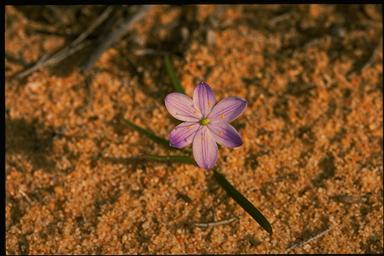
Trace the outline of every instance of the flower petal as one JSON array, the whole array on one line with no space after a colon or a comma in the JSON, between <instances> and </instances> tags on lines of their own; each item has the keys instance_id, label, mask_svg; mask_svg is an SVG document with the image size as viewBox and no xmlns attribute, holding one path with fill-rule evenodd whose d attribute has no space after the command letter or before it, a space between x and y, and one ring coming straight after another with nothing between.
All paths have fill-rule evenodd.
<instances>
[{"instance_id":1,"label":"flower petal","mask_svg":"<svg viewBox=\"0 0 384 256\"><path fill-rule=\"evenodd\" d=\"M199 123L193 122L183 122L175 127L171 132L169 136L170 144L170 146L177 148L182 148L187 146L191 144L194 138L196 133L200 126Z\"/></svg>"},{"instance_id":2,"label":"flower petal","mask_svg":"<svg viewBox=\"0 0 384 256\"><path fill-rule=\"evenodd\" d=\"M167 95L164 101L165 101L165 105L169 113L175 118L182 121L199 121L202 117L202 116L199 110L195 108L193 102L191 98L181 93L174 92Z\"/></svg>"},{"instance_id":3,"label":"flower petal","mask_svg":"<svg viewBox=\"0 0 384 256\"><path fill-rule=\"evenodd\" d=\"M238 117L245 109L247 105L247 101L246 100L239 97L229 97L222 100L216 104L213 108L211 112L208 116L208 119L214 122L217 121L224 121L228 122L232 121Z\"/></svg>"},{"instance_id":4,"label":"flower petal","mask_svg":"<svg viewBox=\"0 0 384 256\"><path fill-rule=\"evenodd\" d=\"M200 82L194 90L193 101L195 107L200 110L203 116L206 117L210 112L215 103L216 103L214 94L212 90L209 85L204 82Z\"/></svg>"},{"instance_id":5,"label":"flower petal","mask_svg":"<svg viewBox=\"0 0 384 256\"><path fill-rule=\"evenodd\" d=\"M200 167L206 169L210 169L214 167L217 161L217 157L218 147L212 135L207 126L201 126L197 132L193 141L193 155L196 162Z\"/></svg>"},{"instance_id":6,"label":"flower petal","mask_svg":"<svg viewBox=\"0 0 384 256\"><path fill-rule=\"evenodd\" d=\"M224 146L232 148L240 146L243 144L242 140L240 135L233 126L225 122L217 122L213 123L210 123L208 126L215 141Z\"/></svg>"}]
</instances>

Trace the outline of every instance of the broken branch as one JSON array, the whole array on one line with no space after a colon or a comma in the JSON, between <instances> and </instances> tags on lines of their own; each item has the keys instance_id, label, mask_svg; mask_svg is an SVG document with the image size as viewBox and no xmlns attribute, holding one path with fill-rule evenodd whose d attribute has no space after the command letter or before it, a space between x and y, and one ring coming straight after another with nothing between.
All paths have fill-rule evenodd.
<instances>
[{"instance_id":1,"label":"broken branch","mask_svg":"<svg viewBox=\"0 0 384 256\"><path fill-rule=\"evenodd\" d=\"M132 16L124 19L119 26L119 27L114 30L110 31L107 35L103 36L99 39L99 43L96 47L94 51L92 52L84 63L82 70L85 71L89 70L93 65L99 58L103 52L107 49L114 43L122 38L129 30L134 23L144 17L145 13L149 10L149 6L143 6L139 12Z\"/></svg>"}]
</instances>

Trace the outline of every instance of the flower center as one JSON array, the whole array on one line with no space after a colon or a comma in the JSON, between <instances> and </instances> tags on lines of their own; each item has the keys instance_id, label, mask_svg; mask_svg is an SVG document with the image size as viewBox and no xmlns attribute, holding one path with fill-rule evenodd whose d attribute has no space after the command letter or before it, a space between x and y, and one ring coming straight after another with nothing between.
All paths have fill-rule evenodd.
<instances>
[{"instance_id":1,"label":"flower center","mask_svg":"<svg viewBox=\"0 0 384 256\"><path fill-rule=\"evenodd\" d=\"M209 123L209 119L205 118L203 118L200 120L200 124L203 125L208 125Z\"/></svg>"}]
</instances>

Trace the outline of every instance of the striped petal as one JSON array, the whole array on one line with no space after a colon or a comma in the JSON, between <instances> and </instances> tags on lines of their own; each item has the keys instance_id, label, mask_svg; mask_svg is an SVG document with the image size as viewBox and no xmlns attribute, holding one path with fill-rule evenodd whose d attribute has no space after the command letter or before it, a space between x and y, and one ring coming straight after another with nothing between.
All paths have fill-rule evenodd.
<instances>
[{"instance_id":1,"label":"striped petal","mask_svg":"<svg viewBox=\"0 0 384 256\"><path fill-rule=\"evenodd\" d=\"M216 163L218 154L218 147L210 131L207 126L201 126L197 132L193 141L193 155L195 160L199 167L206 169L210 169L214 167Z\"/></svg>"},{"instance_id":2,"label":"striped petal","mask_svg":"<svg viewBox=\"0 0 384 256\"><path fill-rule=\"evenodd\" d=\"M232 121L242 114L242 113L245 109L247 105L247 101L239 97L229 97L222 100L215 105L212 110L208 115L208 119L213 122L220 121L230 122Z\"/></svg>"},{"instance_id":3,"label":"striped petal","mask_svg":"<svg viewBox=\"0 0 384 256\"><path fill-rule=\"evenodd\" d=\"M210 112L215 103L216 103L214 94L212 90L209 85L204 82L200 82L194 90L193 99L194 106L198 109L199 109L203 116L206 117Z\"/></svg>"},{"instance_id":4,"label":"striped petal","mask_svg":"<svg viewBox=\"0 0 384 256\"><path fill-rule=\"evenodd\" d=\"M165 99L165 105L169 113L175 118L181 121L192 121L198 122L202 117L202 116L199 110L195 108L193 102L191 98L181 93L174 92L167 95Z\"/></svg>"},{"instance_id":5,"label":"striped petal","mask_svg":"<svg viewBox=\"0 0 384 256\"><path fill-rule=\"evenodd\" d=\"M233 126L225 122L216 122L214 123L210 123L208 126L216 142L224 146L232 148L241 146L243 143L240 135Z\"/></svg>"},{"instance_id":6,"label":"striped petal","mask_svg":"<svg viewBox=\"0 0 384 256\"><path fill-rule=\"evenodd\" d=\"M170 144L170 146L177 148L183 148L191 144L199 127L199 123L193 122L183 122L174 128L171 132L169 136Z\"/></svg>"}]
</instances>

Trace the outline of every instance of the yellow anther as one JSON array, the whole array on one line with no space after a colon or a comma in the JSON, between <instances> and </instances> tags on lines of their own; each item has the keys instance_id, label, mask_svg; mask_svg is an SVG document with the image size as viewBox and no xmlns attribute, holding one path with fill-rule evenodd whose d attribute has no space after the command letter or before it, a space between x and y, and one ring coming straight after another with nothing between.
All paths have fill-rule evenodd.
<instances>
[{"instance_id":1,"label":"yellow anther","mask_svg":"<svg viewBox=\"0 0 384 256\"><path fill-rule=\"evenodd\" d=\"M208 125L209 123L209 119L205 118L204 118L200 120L200 124L203 125Z\"/></svg>"}]
</instances>

